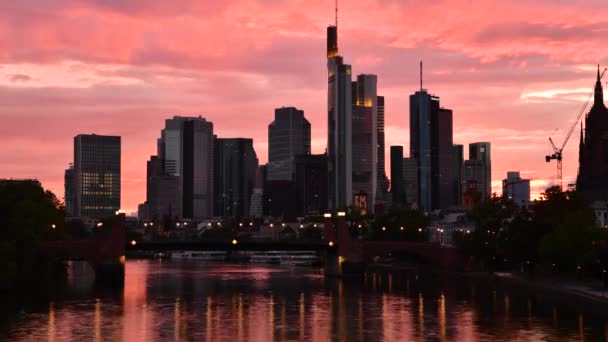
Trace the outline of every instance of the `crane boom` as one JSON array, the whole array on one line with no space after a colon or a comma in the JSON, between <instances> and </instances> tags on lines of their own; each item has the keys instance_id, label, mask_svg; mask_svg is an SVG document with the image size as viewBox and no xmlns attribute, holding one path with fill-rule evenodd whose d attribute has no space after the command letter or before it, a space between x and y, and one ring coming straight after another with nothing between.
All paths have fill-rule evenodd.
<instances>
[{"instance_id":1,"label":"crane boom","mask_svg":"<svg viewBox=\"0 0 608 342\"><path fill-rule=\"evenodd\" d=\"M568 132L560 149L558 150L562 151L565 147L570 138L580 119L585 112L588 105L593 95L592 91L588 96L586 100L581 107L578 114L576 119L572 124ZM608 68L605 68L602 72L600 76L600 80L603 78L604 74Z\"/></svg>"},{"instance_id":2,"label":"crane boom","mask_svg":"<svg viewBox=\"0 0 608 342\"><path fill-rule=\"evenodd\" d=\"M549 140L552 146L554 153L545 157L547 163L553 160L557 160L557 178L559 181L560 190L562 187L563 180L562 173L563 149L564 149L578 123L586 109L594 93L593 94L593 90L589 95L586 100L582 105L577 115L576 120L572 123L562 144L560 148L557 147L550 136ZM605 73L608 68L605 68L599 76L598 82L602 79ZM599 64L598 66L598 74L599 72Z\"/></svg>"}]
</instances>

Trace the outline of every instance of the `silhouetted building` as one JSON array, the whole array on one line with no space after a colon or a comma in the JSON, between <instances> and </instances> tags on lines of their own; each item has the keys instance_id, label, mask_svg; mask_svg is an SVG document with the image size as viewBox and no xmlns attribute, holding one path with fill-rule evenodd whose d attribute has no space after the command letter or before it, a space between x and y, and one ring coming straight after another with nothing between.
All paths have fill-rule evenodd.
<instances>
[{"instance_id":1,"label":"silhouetted building","mask_svg":"<svg viewBox=\"0 0 608 342\"><path fill-rule=\"evenodd\" d=\"M404 185L403 178L403 146L390 146L390 159L391 163L390 166L391 186L390 190L392 198L392 205L395 207L403 207L406 203L405 192L403 186Z\"/></svg>"},{"instance_id":2,"label":"silhouetted building","mask_svg":"<svg viewBox=\"0 0 608 342\"><path fill-rule=\"evenodd\" d=\"M228 139L220 138L215 139L215 159L214 163L215 171L214 177L215 187L215 216L230 217L249 217L251 205L250 201L253 193L253 189L255 185L258 166L258 159L253 147L253 139L233 138Z\"/></svg>"},{"instance_id":3,"label":"silhouetted building","mask_svg":"<svg viewBox=\"0 0 608 342\"><path fill-rule=\"evenodd\" d=\"M294 181L277 181L267 180L264 186L263 207L264 215L282 219L285 220L294 220L298 215L297 199L295 198L294 194L296 194L296 187Z\"/></svg>"},{"instance_id":4,"label":"silhouetted building","mask_svg":"<svg viewBox=\"0 0 608 342\"><path fill-rule=\"evenodd\" d=\"M328 186L327 181L327 157L324 153L317 155L301 155L296 157L295 168L295 183L298 209L297 212L298 216L315 215L321 215L327 211L327 190Z\"/></svg>"},{"instance_id":5,"label":"silhouetted building","mask_svg":"<svg viewBox=\"0 0 608 342\"><path fill-rule=\"evenodd\" d=\"M352 163L352 190L357 199L355 207L359 207L362 211L369 212L373 212L377 189L377 160L378 145L377 142L377 79L376 75L358 75L356 82L352 82ZM365 208L360 207L361 204L365 204Z\"/></svg>"},{"instance_id":6,"label":"silhouetted building","mask_svg":"<svg viewBox=\"0 0 608 342\"><path fill-rule=\"evenodd\" d=\"M213 124L202 117L188 117L174 116L173 118L165 120L165 126L157 143L157 156L152 156L148 165L148 185L147 195L150 214L150 219L159 218L165 215L196 220L201 220L213 216L213 176L214 170L213 161Z\"/></svg>"},{"instance_id":7,"label":"silhouetted building","mask_svg":"<svg viewBox=\"0 0 608 342\"><path fill-rule=\"evenodd\" d=\"M264 188L265 176L266 165L261 165L257 167L256 172L255 182L251 199L251 203L249 216L253 218L259 218L263 216L263 192Z\"/></svg>"},{"instance_id":8,"label":"silhouetted building","mask_svg":"<svg viewBox=\"0 0 608 342\"><path fill-rule=\"evenodd\" d=\"M79 217L98 218L110 216L114 216L120 208L121 182L121 138L117 136L106 136L91 134L93 135L77 135L74 139L74 180L75 188L74 216Z\"/></svg>"},{"instance_id":9,"label":"silhouetted building","mask_svg":"<svg viewBox=\"0 0 608 342\"><path fill-rule=\"evenodd\" d=\"M405 202L408 207L417 206L418 174L417 161L413 158L404 158L402 161L402 187L404 194L405 198Z\"/></svg>"},{"instance_id":10,"label":"silhouetted building","mask_svg":"<svg viewBox=\"0 0 608 342\"><path fill-rule=\"evenodd\" d=\"M530 201L530 179L522 179L519 172L512 171L507 173L507 178L503 180L502 185L502 196L505 198L510 199L520 206L527 207Z\"/></svg>"},{"instance_id":11,"label":"silhouetted building","mask_svg":"<svg viewBox=\"0 0 608 342\"><path fill-rule=\"evenodd\" d=\"M328 138L327 143L329 184L329 210L350 207L353 199L352 182L352 115L351 66L344 63L342 57L338 55L337 32L337 26L328 26L327 31L328 95Z\"/></svg>"},{"instance_id":12,"label":"silhouetted building","mask_svg":"<svg viewBox=\"0 0 608 342\"><path fill-rule=\"evenodd\" d=\"M424 88L410 96L410 156L418 162L418 203L420 208L425 211L448 208L453 205L455 196L453 186L453 170L454 163L452 154L453 150L453 115L451 109L440 108L439 97L428 94Z\"/></svg>"},{"instance_id":13,"label":"silhouetted building","mask_svg":"<svg viewBox=\"0 0 608 342\"><path fill-rule=\"evenodd\" d=\"M377 96L377 146L378 144L377 153L377 186L376 201L380 201L385 202L390 200L388 196L389 185L389 179L387 178L385 162L385 104L383 96Z\"/></svg>"},{"instance_id":14,"label":"silhouetted building","mask_svg":"<svg viewBox=\"0 0 608 342\"><path fill-rule=\"evenodd\" d=\"M577 190L584 193L590 201L608 201L608 110L604 104L600 73L598 65L597 78L594 91L594 100L593 105L585 118L585 131L581 126L581 135L579 149L579 167L577 181Z\"/></svg>"},{"instance_id":15,"label":"silhouetted building","mask_svg":"<svg viewBox=\"0 0 608 342\"><path fill-rule=\"evenodd\" d=\"M158 156L151 156L147 164L147 186L146 207L141 207L147 214L141 213L141 219L148 220L158 221L166 217L172 218L181 217L182 209L182 193L180 185L180 177L178 176L164 173L163 162Z\"/></svg>"},{"instance_id":16,"label":"silhouetted building","mask_svg":"<svg viewBox=\"0 0 608 342\"><path fill-rule=\"evenodd\" d=\"M484 199L485 179L485 163L481 160L465 160L464 163L464 185L465 187L464 192L467 197L468 202L464 205L468 207L468 203L475 203L479 200Z\"/></svg>"},{"instance_id":17,"label":"silhouetted building","mask_svg":"<svg viewBox=\"0 0 608 342\"><path fill-rule=\"evenodd\" d=\"M309 122L304 116L304 111L291 107L276 108L274 121L268 127L268 180L292 180L294 169L294 163L296 155L310 154L311 146L311 127Z\"/></svg>"},{"instance_id":18,"label":"silhouetted building","mask_svg":"<svg viewBox=\"0 0 608 342\"><path fill-rule=\"evenodd\" d=\"M75 216L75 196L76 198L75 189L75 183L74 168L73 163L70 163L69 168L65 170L64 179L64 201L65 205L66 217L71 217Z\"/></svg>"},{"instance_id":19,"label":"silhouetted building","mask_svg":"<svg viewBox=\"0 0 608 342\"><path fill-rule=\"evenodd\" d=\"M482 199L487 199L492 196L491 177L491 157L490 142L478 142L469 144L469 160L479 160L483 162L483 179L479 179L479 189L482 195Z\"/></svg>"},{"instance_id":20,"label":"silhouetted building","mask_svg":"<svg viewBox=\"0 0 608 342\"><path fill-rule=\"evenodd\" d=\"M453 178L452 183L453 191L452 189L453 199L452 205L459 207L462 205L463 197L463 168L464 158L463 145L452 145L452 161L453 159L452 174Z\"/></svg>"}]
</instances>

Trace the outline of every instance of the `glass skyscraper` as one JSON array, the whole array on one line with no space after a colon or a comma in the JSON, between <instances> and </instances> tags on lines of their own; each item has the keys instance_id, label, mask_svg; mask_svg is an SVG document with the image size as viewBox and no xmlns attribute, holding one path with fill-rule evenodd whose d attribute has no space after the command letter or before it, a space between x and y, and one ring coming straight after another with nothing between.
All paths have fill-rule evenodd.
<instances>
[{"instance_id":1,"label":"glass skyscraper","mask_svg":"<svg viewBox=\"0 0 608 342\"><path fill-rule=\"evenodd\" d=\"M100 218L115 215L120 208L121 184L121 138L117 136L106 136L91 134L93 135L77 135L74 139L74 169L73 173L74 185L74 207L73 212L75 217Z\"/></svg>"},{"instance_id":2,"label":"glass skyscraper","mask_svg":"<svg viewBox=\"0 0 608 342\"><path fill-rule=\"evenodd\" d=\"M295 172L294 168L295 158L298 155L306 155L310 154L311 148L311 126L308 120L304 116L304 112L293 107L285 107L275 109L275 119L268 127L268 159L267 180L292 180Z\"/></svg>"}]
</instances>

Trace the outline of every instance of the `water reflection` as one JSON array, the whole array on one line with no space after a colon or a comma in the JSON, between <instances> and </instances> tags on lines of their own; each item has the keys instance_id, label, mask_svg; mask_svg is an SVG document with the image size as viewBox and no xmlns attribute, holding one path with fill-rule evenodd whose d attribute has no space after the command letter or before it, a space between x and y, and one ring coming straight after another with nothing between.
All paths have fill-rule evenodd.
<instances>
[{"instance_id":1,"label":"water reflection","mask_svg":"<svg viewBox=\"0 0 608 342\"><path fill-rule=\"evenodd\" d=\"M275 340L324 341L380 340L387 341L438 341L585 340L606 340L608 322L605 317L559 305L545 298L498 287L494 284L455 278L423 277L406 273L381 274L373 273L359 279L344 280L326 279L315 270L235 265L216 265L182 262L128 261L127 265L124 290L117 292L81 285L88 282L86 273L70 275L70 284L64 293L51 301L41 310L30 308L28 317L10 322L6 331L0 331L0 338L17 341L35 340L116 341L271 341Z\"/></svg>"}]
</instances>

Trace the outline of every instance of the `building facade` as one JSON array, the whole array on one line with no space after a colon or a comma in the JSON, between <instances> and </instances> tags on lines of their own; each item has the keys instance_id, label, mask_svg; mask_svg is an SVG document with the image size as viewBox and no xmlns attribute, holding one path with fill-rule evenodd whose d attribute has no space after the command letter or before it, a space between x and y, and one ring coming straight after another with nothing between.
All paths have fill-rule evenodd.
<instances>
[{"instance_id":1,"label":"building facade","mask_svg":"<svg viewBox=\"0 0 608 342\"><path fill-rule=\"evenodd\" d=\"M343 58L338 55L337 26L328 26L327 31L327 54L328 76L328 136L327 143L329 184L328 201L328 210L344 209L352 205L353 195L352 184L352 88L351 66L344 63Z\"/></svg>"},{"instance_id":2,"label":"building facade","mask_svg":"<svg viewBox=\"0 0 608 342\"><path fill-rule=\"evenodd\" d=\"M476 203L480 200L484 199L485 183L485 163L481 160L466 160L464 163L464 187L463 191L467 203Z\"/></svg>"},{"instance_id":3,"label":"building facade","mask_svg":"<svg viewBox=\"0 0 608 342\"><path fill-rule=\"evenodd\" d=\"M405 192L403 188L403 153L403 146L390 146L390 167L391 185L390 189L392 200L392 206L398 208L403 207L406 203L405 196Z\"/></svg>"},{"instance_id":4,"label":"building facade","mask_svg":"<svg viewBox=\"0 0 608 342\"><path fill-rule=\"evenodd\" d=\"M74 208L74 217L100 218L115 215L120 208L121 184L121 138L117 136L92 135L77 135L74 139L74 169L73 174L75 195Z\"/></svg>"},{"instance_id":5,"label":"building facade","mask_svg":"<svg viewBox=\"0 0 608 342\"><path fill-rule=\"evenodd\" d=\"M275 109L275 116L274 120L268 127L268 180L292 180L294 172L294 163L296 155L310 154L311 146L311 127L309 122L304 116L304 112L293 107L285 107Z\"/></svg>"},{"instance_id":6,"label":"building facade","mask_svg":"<svg viewBox=\"0 0 608 342\"><path fill-rule=\"evenodd\" d=\"M502 181L502 196L508 199L512 200L518 205L524 207L528 207L530 202L530 179L522 179L519 172L512 171L507 173L507 178Z\"/></svg>"},{"instance_id":7,"label":"building facade","mask_svg":"<svg viewBox=\"0 0 608 342\"><path fill-rule=\"evenodd\" d=\"M463 176L464 158L463 145L452 145L452 155L453 163L452 172L453 178L452 184L453 190L453 206L458 207L462 206L463 200L463 194L464 182Z\"/></svg>"},{"instance_id":8,"label":"building facade","mask_svg":"<svg viewBox=\"0 0 608 342\"><path fill-rule=\"evenodd\" d=\"M327 180L327 155L323 154L316 155L301 155L296 157L295 168L295 184L298 207L298 216L315 215L321 215L327 211L327 202L328 204L327 191L328 187Z\"/></svg>"},{"instance_id":9,"label":"building facade","mask_svg":"<svg viewBox=\"0 0 608 342\"><path fill-rule=\"evenodd\" d=\"M251 200L256 182L256 178L258 170L258 161L257 156L253 147L253 140L244 138L216 138L215 143L214 179L215 187L215 216L228 217L249 217L251 206Z\"/></svg>"},{"instance_id":10,"label":"building facade","mask_svg":"<svg viewBox=\"0 0 608 342\"><path fill-rule=\"evenodd\" d=\"M69 166L65 171L64 178L64 201L65 205L66 217L71 217L75 216L75 190L74 167L72 162Z\"/></svg>"},{"instance_id":11,"label":"building facade","mask_svg":"<svg viewBox=\"0 0 608 342\"><path fill-rule=\"evenodd\" d=\"M384 96L378 96L376 101L377 105L377 146L378 144L377 153L377 188L376 201L384 202L389 201L389 197L388 192L390 184L386 173L385 156L385 102Z\"/></svg>"},{"instance_id":12,"label":"building facade","mask_svg":"<svg viewBox=\"0 0 608 342\"><path fill-rule=\"evenodd\" d=\"M357 198L356 204L363 211L372 213L374 208L377 190L378 151L377 136L377 79L376 75L358 75L356 82L352 82L352 97L353 101L352 108L352 189L353 193ZM363 202L365 204L365 208L360 207Z\"/></svg>"},{"instance_id":13,"label":"building facade","mask_svg":"<svg viewBox=\"0 0 608 342\"><path fill-rule=\"evenodd\" d=\"M483 199L487 199L492 196L491 175L491 146L489 142L478 142L469 144L469 160L477 160L482 162L483 168L483 177L480 181L479 188Z\"/></svg>"}]
</instances>

